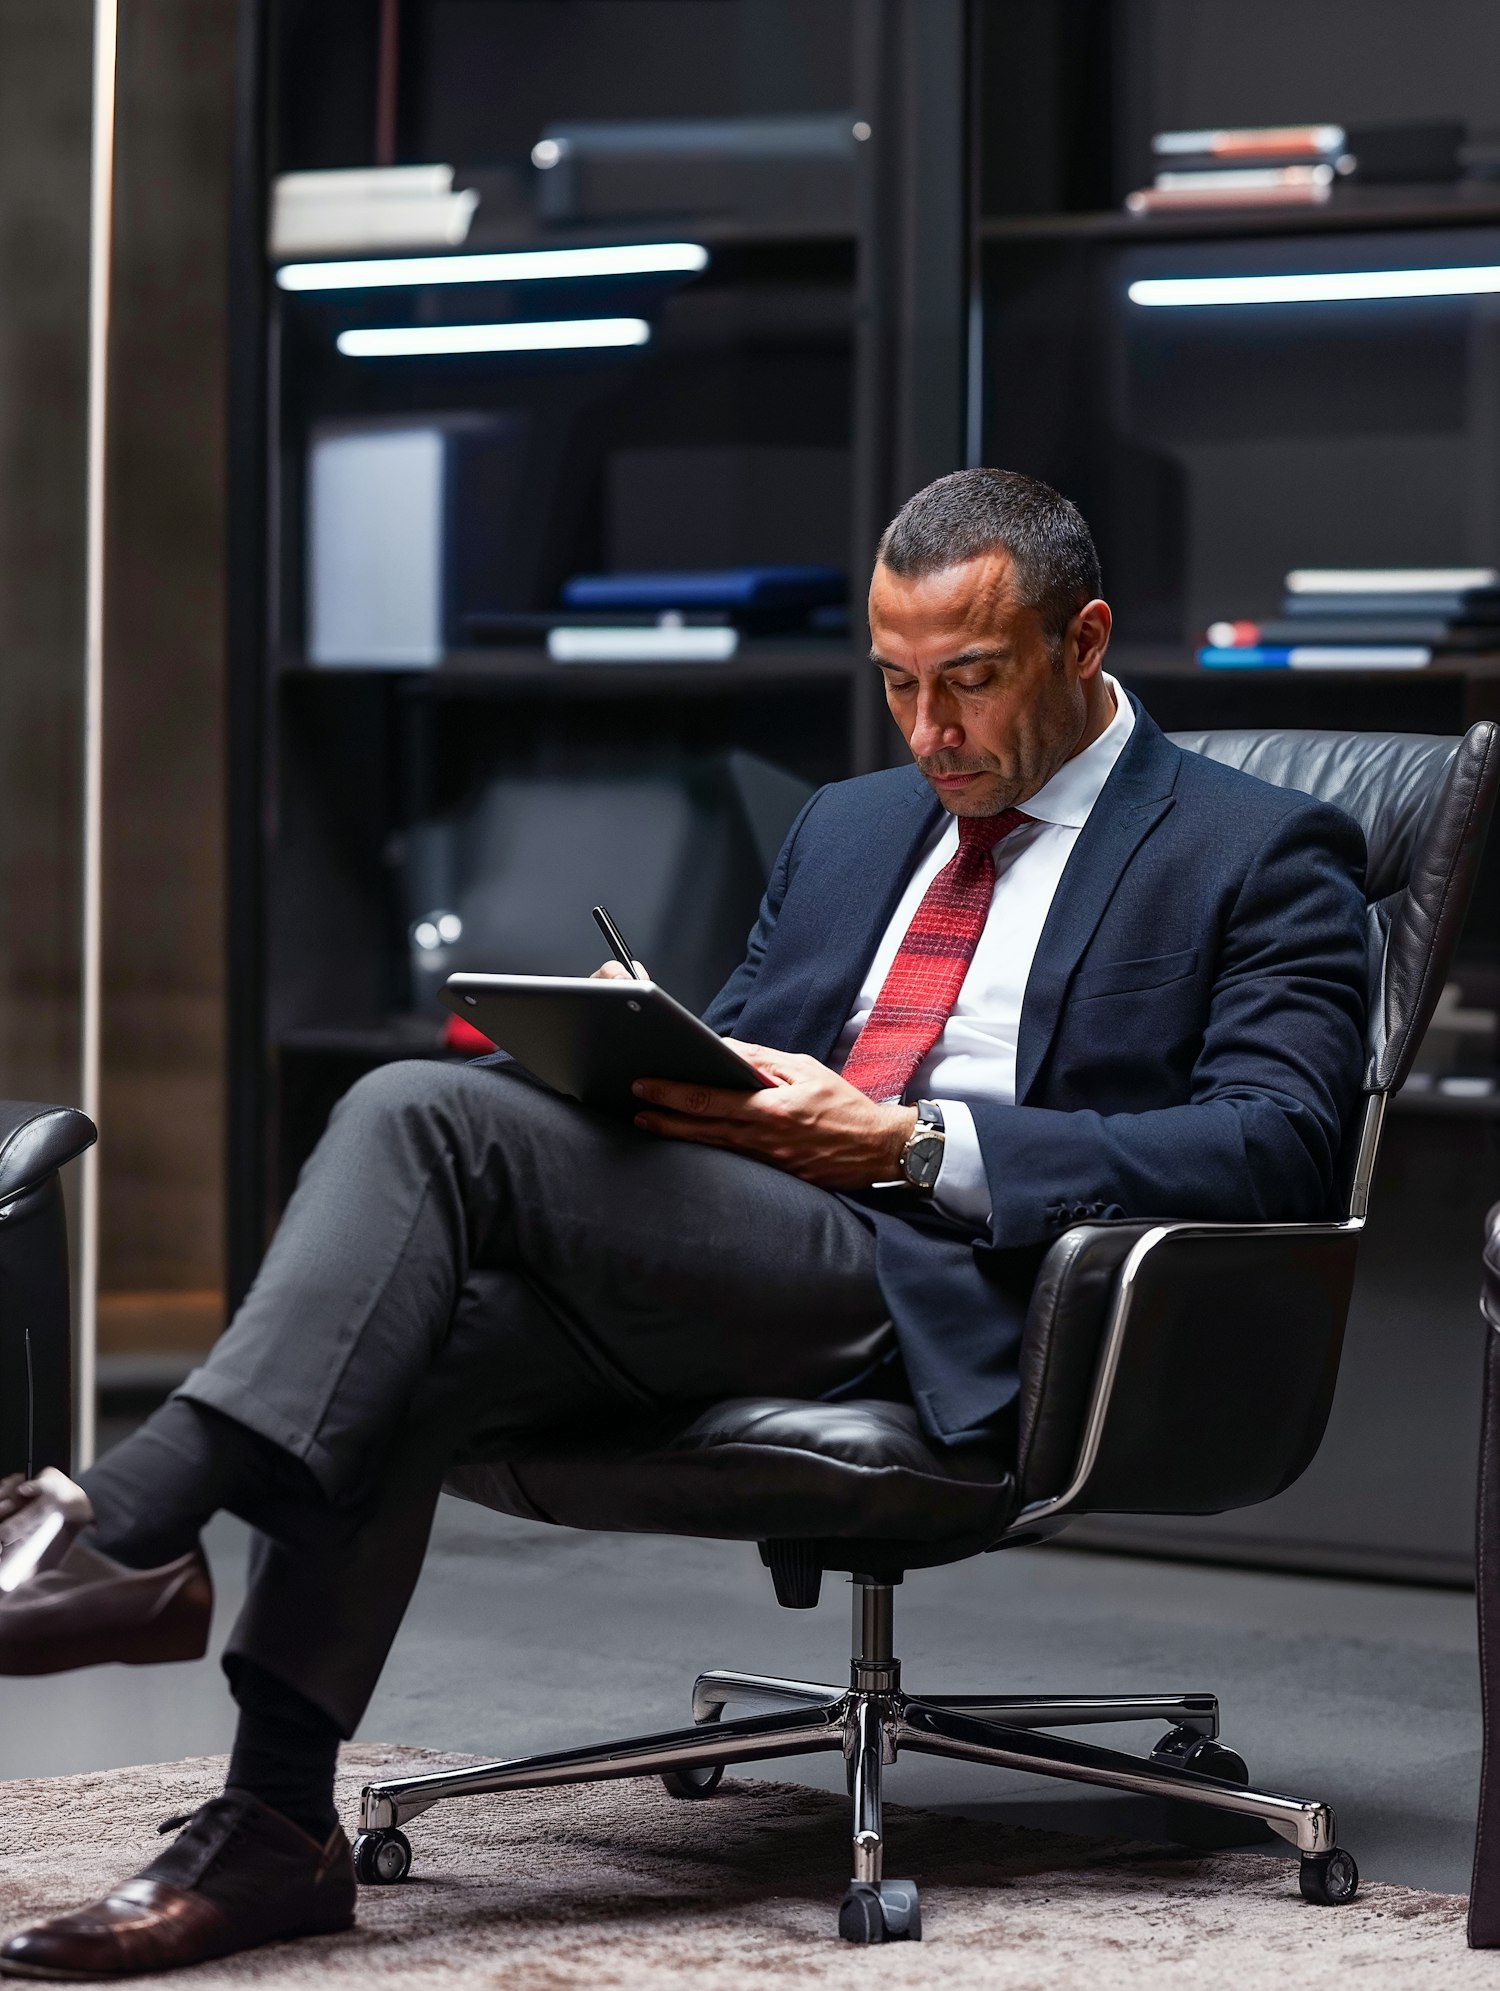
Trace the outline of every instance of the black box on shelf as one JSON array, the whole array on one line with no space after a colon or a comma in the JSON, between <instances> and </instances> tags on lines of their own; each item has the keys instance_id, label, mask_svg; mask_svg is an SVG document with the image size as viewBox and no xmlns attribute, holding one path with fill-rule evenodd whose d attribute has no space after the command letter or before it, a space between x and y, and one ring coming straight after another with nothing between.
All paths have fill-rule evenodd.
<instances>
[{"instance_id":1,"label":"black box on shelf","mask_svg":"<svg viewBox=\"0 0 1500 1991\"><path fill-rule=\"evenodd\" d=\"M573 223L643 217L692 216L795 227L797 233L849 231L855 220L854 162L867 131L853 110L824 115L558 123L549 125L533 150L539 214L547 221Z\"/></svg>"}]
</instances>

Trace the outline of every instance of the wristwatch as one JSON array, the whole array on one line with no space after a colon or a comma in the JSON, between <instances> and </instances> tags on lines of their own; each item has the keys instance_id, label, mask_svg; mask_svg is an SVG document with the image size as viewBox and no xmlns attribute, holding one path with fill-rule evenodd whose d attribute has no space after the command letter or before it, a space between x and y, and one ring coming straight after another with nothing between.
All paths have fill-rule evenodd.
<instances>
[{"instance_id":1,"label":"wristwatch","mask_svg":"<svg viewBox=\"0 0 1500 1991\"><path fill-rule=\"evenodd\" d=\"M934 1101L917 1101L917 1123L908 1138L899 1159L900 1174L907 1186L923 1195L932 1195L943 1162L945 1135L942 1111Z\"/></svg>"}]
</instances>

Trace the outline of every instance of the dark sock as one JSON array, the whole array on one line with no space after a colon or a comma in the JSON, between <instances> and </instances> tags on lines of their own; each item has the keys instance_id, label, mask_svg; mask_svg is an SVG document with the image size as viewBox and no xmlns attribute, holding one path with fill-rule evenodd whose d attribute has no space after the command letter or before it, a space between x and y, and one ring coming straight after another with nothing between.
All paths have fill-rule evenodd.
<instances>
[{"instance_id":1,"label":"dark sock","mask_svg":"<svg viewBox=\"0 0 1500 1991\"><path fill-rule=\"evenodd\" d=\"M252 1661L240 1657L232 1669L232 1692L241 1712L225 1787L249 1792L293 1822L322 1846L338 1822L333 1800L334 1775L341 1736L339 1728L323 1710L287 1684Z\"/></svg>"},{"instance_id":2,"label":"dark sock","mask_svg":"<svg viewBox=\"0 0 1500 1991\"><path fill-rule=\"evenodd\" d=\"M300 1480L308 1493L321 1497L309 1470L274 1444L228 1417L188 1399L173 1398L80 1478L96 1514L93 1542L104 1554L132 1568L154 1568L190 1552L208 1520L223 1507L249 1518Z\"/></svg>"}]
</instances>

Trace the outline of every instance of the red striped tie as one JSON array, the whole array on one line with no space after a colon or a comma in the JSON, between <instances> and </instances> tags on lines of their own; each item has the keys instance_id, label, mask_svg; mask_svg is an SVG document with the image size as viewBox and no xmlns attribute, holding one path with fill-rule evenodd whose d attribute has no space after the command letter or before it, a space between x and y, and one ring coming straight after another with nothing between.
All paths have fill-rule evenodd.
<instances>
[{"instance_id":1,"label":"red striped tie","mask_svg":"<svg viewBox=\"0 0 1500 1991\"><path fill-rule=\"evenodd\" d=\"M875 1100L899 1099L937 1040L955 1004L987 918L995 882L992 847L1030 818L1013 808L991 817L959 817L959 849L930 883L901 942L873 1008L843 1067L843 1078Z\"/></svg>"}]
</instances>

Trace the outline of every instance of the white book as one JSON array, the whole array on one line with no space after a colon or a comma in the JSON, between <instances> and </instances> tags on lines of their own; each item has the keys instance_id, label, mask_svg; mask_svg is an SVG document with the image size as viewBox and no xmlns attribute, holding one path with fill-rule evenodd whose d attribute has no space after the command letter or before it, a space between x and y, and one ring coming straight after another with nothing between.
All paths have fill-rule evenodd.
<instances>
[{"instance_id":1,"label":"white book","mask_svg":"<svg viewBox=\"0 0 1500 1991\"><path fill-rule=\"evenodd\" d=\"M381 199L364 201L295 202L273 210L270 252L274 259L380 250L450 248L465 242L479 197L472 189L434 199Z\"/></svg>"},{"instance_id":2,"label":"white book","mask_svg":"<svg viewBox=\"0 0 1500 1991\"><path fill-rule=\"evenodd\" d=\"M458 246L466 240L479 197L476 190L453 191L454 168L447 165L419 166L284 174L274 183L269 230L269 253L274 259L367 250Z\"/></svg>"},{"instance_id":3,"label":"white book","mask_svg":"<svg viewBox=\"0 0 1500 1991\"><path fill-rule=\"evenodd\" d=\"M1286 653L1290 669L1326 670L1349 669L1412 669L1425 667L1432 662L1432 649L1427 646L1397 645L1358 646L1354 645L1291 646Z\"/></svg>"},{"instance_id":4,"label":"white book","mask_svg":"<svg viewBox=\"0 0 1500 1991\"><path fill-rule=\"evenodd\" d=\"M1298 187L1326 187L1332 184L1333 167L1323 163L1315 165L1295 165L1221 168L1158 172L1153 180L1156 190L1199 191L1211 194L1224 194Z\"/></svg>"},{"instance_id":5,"label":"white book","mask_svg":"<svg viewBox=\"0 0 1500 1991\"><path fill-rule=\"evenodd\" d=\"M1289 169L1309 176L1290 179L1280 176L1270 185L1226 186L1227 174L1215 173L1179 177L1192 179L1194 184L1174 187L1154 186L1129 193L1124 203L1128 212L1138 214L1218 207L1287 206L1318 205L1331 199L1332 173L1325 178L1313 177L1308 169Z\"/></svg>"},{"instance_id":6,"label":"white book","mask_svg":"<svg viewBox=\"0 0 1500 1991\"><path fill-rule=\"evenodd\" d=\"M292 172L276 177L273 194L278 201L310 201L432 198L451 193L455 169L450 165L432 164L381 168L345 169Z\"/></svg>"},{"instance_id":7,"label":"white book","mask_svg":"<svg viewBox=\"0 0 1500 1991\"><path fill-rule=\"evenodd\" d=\"M1448 593L1500 585L1500 570L1488 567L1447 568L1333 569L1302 569L1289 571L1285 577L1286 592L1293 594Z\"/></svg>"},{"instance_id":8,"label":"white book","mask_svg":"<svg viewBox=\"0 0 1500 1991\"><path fill-rule=\"evenodd\" d=\"M738 649L739 631L727 626L675 626L663 624L652 627L556 627L547 633L548 656L556 663L688 663L729 661Z\"/></svg>"}]
</instances>

